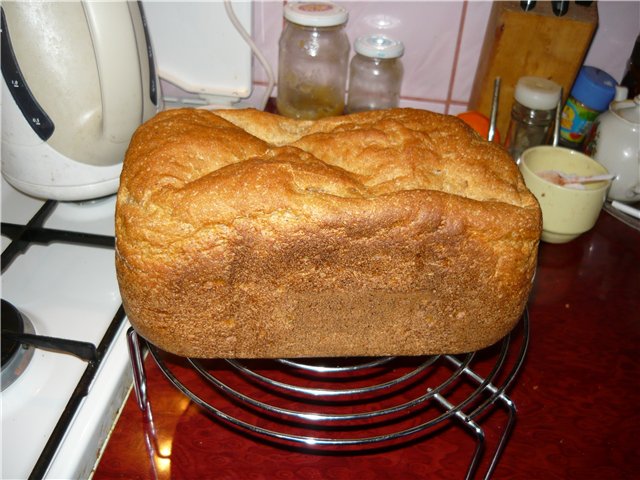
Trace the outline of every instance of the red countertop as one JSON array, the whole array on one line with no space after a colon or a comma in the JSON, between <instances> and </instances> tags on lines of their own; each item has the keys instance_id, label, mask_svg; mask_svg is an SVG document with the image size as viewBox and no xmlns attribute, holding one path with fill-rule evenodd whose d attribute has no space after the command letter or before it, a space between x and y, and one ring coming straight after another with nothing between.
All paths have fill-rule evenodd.
<instances>
[{"instance_id":1,"label":"red countertop","mask_svg":"<svg viewBox=\"0 0 640 480\"><path fill-rule=\"evenodd\" d=\"M603 211L594 229L565 245L541 244L537 274L528 309L530 318L530 341L524 364L507 394L517 406L517 422L492 478L501 479L635 479L640 471L640 359L640 233ZM137 406L133 393L129 397L95 472L94 480L166 478L203 479L372 479L464 478L475 444L468 434L457 428L440 428L398 446L340 453L312 452L263 440L230 427L207 414L170 384L148 355L145 361L153 422L149 422ZM504 427L502 409L491 409L486 415L488 452ZM479 475L487 469L483 463Z\"/></svg>"}]
</instances>

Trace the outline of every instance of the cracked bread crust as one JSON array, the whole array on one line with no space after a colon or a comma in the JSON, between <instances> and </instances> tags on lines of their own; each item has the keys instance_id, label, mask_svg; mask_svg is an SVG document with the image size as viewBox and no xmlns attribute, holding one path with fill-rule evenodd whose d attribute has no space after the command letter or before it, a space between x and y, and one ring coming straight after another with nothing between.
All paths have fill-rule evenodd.
<instances>
[{"instance_id":1,"label":"cracked bread crust","mask_svg":"<svg viewBox=\"0 0 640 480\"><path fill-rule=\"evenodd\" d=\"M158 347L178 355L203 358L245 358L416 355L469 352L493 344L511 330L522 313L531 288L541 228L541 211L509 155L499 146L485 141L458 119L421 110L401 109L369 112L304 122L254 110L207 111L183 109L163 112L141 126L134 135L125 158L116 208L116 268L125 310L135 330Z\"/></svg>"}]
</instances>

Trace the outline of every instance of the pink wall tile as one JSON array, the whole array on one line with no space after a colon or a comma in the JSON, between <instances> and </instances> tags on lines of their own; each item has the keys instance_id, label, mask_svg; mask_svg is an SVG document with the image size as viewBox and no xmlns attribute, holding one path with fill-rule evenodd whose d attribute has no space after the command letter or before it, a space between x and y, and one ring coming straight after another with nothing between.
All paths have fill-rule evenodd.
<instances>
[{"instance_id":1,"label":"pink wall tile","mask_svg":"<svg viewBox=\"0 0 640 480\"><path fill-rule=\"evenodd\" d=\"M424 100L420 100L407 98L401 98L399 106L403 108L413 108L424 109L439 113L447 113L445 110L445 102L432 102Z\"/></svg>"},{"instance_id":2,"label":"pink wall tile","mask_svg":"<svg viewBox=\"0 0 640 480\"><path fill-rule=\"evenodd\" d=\"M467 104L470 97L475 75L477 69L488 21L492 6L492 1L473 1L471 2L466 2L466 8L461 38L460 48L457 60L453 89L451 99L455 103L460 103Z\"/></svg>"},{"instance_id":3,"label":"pink wall tile","mask_svg":"<svg viewBox=\"0 0 640 480\"><path fill-rule=\"evenodd\" d=\"M382 32L405 42L405 52L403 59L405 69L401 105L418 107L454 114L464 110L469 100L492 3L486 0L420 1L397 1L391 0L375 1L351 0L338 3L346 7L350 13L347 32L352 44L359 35L375 32ZM640 2L601 0L598 4L600 23L594 41L586 59L586 63L604 69L620 80L636 37L640 31ZM283 0L254 0L253 36L277 75L278 42L283 22ZM254 60L254 81L264 86L267 77L258 62Z\"/></svg>"},{"instance_id":4,"label":"pink wall tile","mask_svg":"<svg viewBox=\"0 0 640 480\"><path fill-rule=\"evenodd\" d=\"M406 51L403 60L405 71L402 92L402 96L407 97L434 100L446 99L453 65L458 29L458 21L462 7L462 2L431 2L382 1L378 2L345 2L344 5L351 11L347 31L352 42L360 35L371 33L383 32L404 42ZM387 28L376 28L375 18L390 18L391 27ZM446 22L442 19L454 19Z\"/></svg>"},{"instance_id":5,"label":"pink wall tile","mask_svg":"<svg viewBox=\"0 0 640 480\"><path fill-rule=\"evenodd\" d=\"M595 66L607 72L619 81L621 81L625 72L627 61L631 53L635 40L640 33L640 1L600 1L598 4L599 26L593 39L591 47L585 59L585 64Z\"/></svg>"},{"instance_id":6,"label":"pink wall tile","mask_svg":"<svg viewBox=\"0 0 640 480\"><path fill-rule=\"evenodd\" d=\"M283 1L262 1L254 0L253 17L253 32L252 37L257 46L261 51L268 61L277 78L278 54L278 42L282 30L283 18ZM254 71L254 82L267 84L267 76L258 61L254 60L253 73Z\"/></svg>"}]
</instances>

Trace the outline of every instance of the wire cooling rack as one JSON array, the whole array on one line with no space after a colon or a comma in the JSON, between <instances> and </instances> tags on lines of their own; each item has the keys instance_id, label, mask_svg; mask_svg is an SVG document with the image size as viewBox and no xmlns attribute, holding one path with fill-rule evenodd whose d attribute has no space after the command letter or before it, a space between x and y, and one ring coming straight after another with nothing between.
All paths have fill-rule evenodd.
<instances>
[{"instance_id":1,"label":"wire cooling rack","mask_svg":"<svg viewBox=\"0 0 640 480\"><path fill-rule=\"evenodd\" d=\"M134 374L134 385L139 409L150 411L141 345L146 344L152 357L161 371L172 384L192 401L211 414L237 428L282 443L313 449L365 449L374 445L389 444L402 446L403 441L450 424L467 431L476 441L466 478L475 478L486 449L484 419L492 408L503 408L507 415L483 478L491 476L507 443L516 419L516 405L506 394L525 358L529 339L529 318L526 309L516 328L499 343L487 349L466 354L410 357L239 360L231 359L202 360L172 356L140 338L133 328L129 330L129 346Z\"/></svg>"}]
</instances>

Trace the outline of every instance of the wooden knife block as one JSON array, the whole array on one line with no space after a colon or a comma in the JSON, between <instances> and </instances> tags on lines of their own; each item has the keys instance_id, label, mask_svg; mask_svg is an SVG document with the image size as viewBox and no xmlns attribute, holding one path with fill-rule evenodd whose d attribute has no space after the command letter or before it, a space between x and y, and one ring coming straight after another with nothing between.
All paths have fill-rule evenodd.
<instances>
[{"instance_id":1,"label":"wooden knife block","mask_svg":"<svg viewBox=\"0 0 640 480\"><path fill-rule=\"evenodd\" d=\"M522 10L518 1L494 1L469 104L469 110L477 110L489 117L491 109L495 77L500 77L501 81L497 119L497 127L502 139L506 138L514 96L515 85L521 76L537 76L551 79L563 87L564 101L568 96L585 57L596 29L598 20L596 1L587 7L570 2L568 13L560 18L554 15L549 1L538 1L532 11L526 12Z\"/></svg>"}]
</instances>

